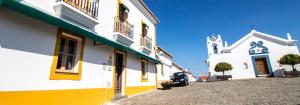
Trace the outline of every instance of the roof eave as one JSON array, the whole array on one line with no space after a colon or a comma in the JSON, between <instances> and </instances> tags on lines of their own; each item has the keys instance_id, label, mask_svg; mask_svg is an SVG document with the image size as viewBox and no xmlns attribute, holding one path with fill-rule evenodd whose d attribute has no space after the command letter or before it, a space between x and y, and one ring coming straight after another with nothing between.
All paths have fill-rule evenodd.
<instances>
[{"instance_id":1,"label":"roof eave","mask_svg":"<svg viewBox=\"0 0 300 105\"><path fill-rule=\"evenodd\" d=\"M150 14L157 22L156 24L159 24L161 22L159 20L154 14L148 7L144 2L145 1L140 0L139 1L142 5Z\"/></svg>"},{"instance_id":2,"label":"roof eave","mask_svg":"<svg viewBox=\"0 0 300 105\"><path fill-rule=\"evenodd\" d=\"M159 46L156 47L162 51L171 58L173 58L173 56L165 50L163 49Z\"/></svg>"}]
</instances>

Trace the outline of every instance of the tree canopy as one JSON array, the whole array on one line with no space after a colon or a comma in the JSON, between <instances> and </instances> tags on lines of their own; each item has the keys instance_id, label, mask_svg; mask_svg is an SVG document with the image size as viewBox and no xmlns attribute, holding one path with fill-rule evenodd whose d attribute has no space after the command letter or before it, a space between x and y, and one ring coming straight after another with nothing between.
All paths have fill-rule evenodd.
<instances>
[{"instance_id":1,"label":"tree canopy","mask_svg":"<svg viewBox=\"0 0 300 105\"><path fill-rule=\"evenodd\" d=\"M216 72L220 72L229 71L233 69L233 68L231 64L224 62L220 62L222 63L218 63L215 67L214 69Z\"/></svg>"},{"instance_id":2,"label":"tree canopy","mask_svg":"<svg viewBox=\"0 0 300 105\"><path fill-rule=\"evenodd\" d=\"M300 63L300 56L296 54L286 54L288 55L284 55L284 56L280 58L280 64L293 65Z\"/></svg>"},{"instance_id":3,"label":"tree canopy","mask_svg":"<svg viewBox=\"0 0 300 105\"><path fill-rule=\"evenodd\" d=\"M293 69L293 71L297 71L296 70L294 67L295 65L300 63L300 56L296 54L286 54L288 55L284 55L284 56L280 58L279 63L285 65L292 65Z\"/></svg>"}]
</instances>

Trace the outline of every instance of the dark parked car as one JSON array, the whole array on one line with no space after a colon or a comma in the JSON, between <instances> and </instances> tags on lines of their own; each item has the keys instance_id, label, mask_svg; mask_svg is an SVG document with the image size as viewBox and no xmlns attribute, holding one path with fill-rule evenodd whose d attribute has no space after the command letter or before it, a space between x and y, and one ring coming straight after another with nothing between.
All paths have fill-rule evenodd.
<instances>
[{"instance_id":1,"label":"dark parked car","mask_svg":"<svg viewBox=\"0 0 300 105\"><path fill-rule=\"evenodd\" d=\"M189 83L188 76L183 72L177 72L175 73L174 73L172 77L173 83L173 85L181 85L185 86L189 85Z\"/></svg>"}]
</instances>

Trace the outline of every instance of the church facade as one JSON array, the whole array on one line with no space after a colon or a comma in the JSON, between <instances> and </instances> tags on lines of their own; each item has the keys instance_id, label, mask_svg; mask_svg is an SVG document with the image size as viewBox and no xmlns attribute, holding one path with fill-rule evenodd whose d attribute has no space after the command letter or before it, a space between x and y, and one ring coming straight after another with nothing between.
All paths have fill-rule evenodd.
<instances>
[{"instance_id":1,"label":"church facade","mask_svg":"<svg viewBox=\"0 0 300 105\"><path fill-rule=\"evenodd\" d=\"M217 72L214 70L215 66L219 63L224 62L228 63L232 65L233 69L229 71L225 71L225 75L229 75L232 76L232 79L244 79L248 78L269 77L274 76L278 77L283 76L283 70L292 70L291 66L279 64L279 59L283 56L287 54L299 54L299 51L297 47L297 41L292 39L291 35L288 32L287 39L280 38L275 36L253 30L251 32L236 42L229 46L225 40L224 45L220 35L216 36L208 37L207 38L208 58L206 61L208 67L209 75L211 79L216 79L216 77L224 74L221 72ZM300 65L296 65L296 69L300 71Z\"/></svg>"}]
</instances>

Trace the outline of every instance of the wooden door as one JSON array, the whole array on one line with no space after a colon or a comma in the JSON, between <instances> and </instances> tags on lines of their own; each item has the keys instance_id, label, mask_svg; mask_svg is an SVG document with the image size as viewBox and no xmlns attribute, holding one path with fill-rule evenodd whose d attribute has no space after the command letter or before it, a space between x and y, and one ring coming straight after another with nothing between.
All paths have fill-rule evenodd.
<instances>
[{"instance_id":1,"label":"wooden door","mask_svg":"<svg viewBox=\"0 0 300 105\"><path fill-rule=\"evenodd\" d=\"M269 74L268 66L265 58L257 58L256 61L256 69L259 75L260 74Z\"/></svg>"},{"instance_id":2,"label":"wooden door","mask_svg":"<svg viewBox=\"0 0 300 105\"><path fill-rule=\"evenodd\" d=\"M115 93L121 93L122 87L122 79L123 65L123 54L119 53L116 53L116 63L115 68L116 66L115 77Z\"/></svg>"}]
</instances>

